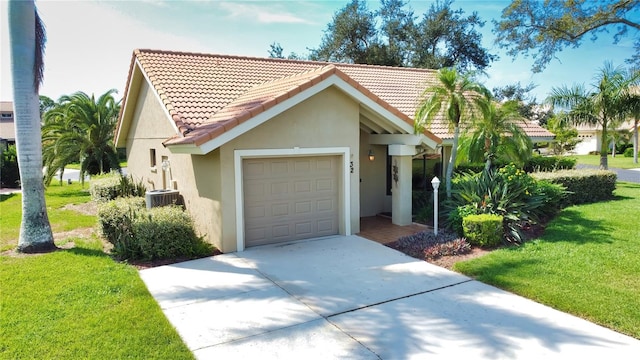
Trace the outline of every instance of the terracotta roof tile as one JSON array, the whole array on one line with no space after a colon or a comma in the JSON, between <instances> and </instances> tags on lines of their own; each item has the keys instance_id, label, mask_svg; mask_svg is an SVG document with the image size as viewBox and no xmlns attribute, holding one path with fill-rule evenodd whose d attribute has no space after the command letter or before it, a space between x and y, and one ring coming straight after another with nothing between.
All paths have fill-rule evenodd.
<instances>
[{"instance_id":1,"label":"terracotta roof tile","mask_svg":"<svg viewBox=\"0 0 640 360\"><path fill-rule=\"evenodd\" d=\"M129 77L128 88L135 60L139 62L183 136L166 140L165 144L188 143L201 144L220 135L238 124L265 111L333 75L337 75L377 103L412 125L413 117L421 92L431 83L435 81L435 71L426 69L400 68L351 64L334 64L322 62L259 58L151 50L134 50ZM447 126L436 118L429 131L442 139L452 138ZM533 127L528 132L538 132L539 128ZM432 134L426 133L436 139Z\"/></svg>"}]
</instances>

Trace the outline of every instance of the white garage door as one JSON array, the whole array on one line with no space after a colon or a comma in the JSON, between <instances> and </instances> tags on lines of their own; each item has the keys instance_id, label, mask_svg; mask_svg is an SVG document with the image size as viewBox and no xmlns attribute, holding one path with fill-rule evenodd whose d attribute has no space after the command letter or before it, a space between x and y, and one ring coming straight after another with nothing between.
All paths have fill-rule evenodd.
<instances>
[{"instance_id":1,"label":"white garage door","mask_svg":"<svg viewBox=\"0 0 640 360\"><path fill-rule=\"evenodd\" d=\"M245 225L245 247L254 246L338 234L339 212L339 156L318 156L316 157L291 157L260 159L244 159L243 166L244 213Z\"/></svg>"}]
</instances>

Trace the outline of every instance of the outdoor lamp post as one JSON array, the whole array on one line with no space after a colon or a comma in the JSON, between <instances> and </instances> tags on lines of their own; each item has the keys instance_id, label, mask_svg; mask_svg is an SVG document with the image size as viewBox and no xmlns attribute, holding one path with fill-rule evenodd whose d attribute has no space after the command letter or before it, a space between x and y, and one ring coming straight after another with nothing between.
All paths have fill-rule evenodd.
<instances>
[{"instance_id":1,"label":"outdoor lamp post","mask_svg":"<svg viewBox=\"0 0 640 360\"><path fill-rule=\"evenodd\" d=\"M437 237L438 231L438 189L440 184L440 180L436 177L434 177L431 182L434 191L433 195L434 207L434 235L436 235Z\"/></svg>"}]
</instances>

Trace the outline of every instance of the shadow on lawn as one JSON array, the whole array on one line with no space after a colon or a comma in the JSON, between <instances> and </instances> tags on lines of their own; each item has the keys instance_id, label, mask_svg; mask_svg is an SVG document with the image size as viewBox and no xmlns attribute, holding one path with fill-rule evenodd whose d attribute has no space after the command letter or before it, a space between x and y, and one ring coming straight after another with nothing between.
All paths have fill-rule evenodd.
<instances>
[{"instance_id":1,"label":"shadow on lawn","mask_svg":"<svg viewBox=\"0 0 640 360\"><path fill-rule=\"evenodd\" d=\"M109 255L104 252L104 251L96 249L92 249L81 247L74 247L69 249L65 249L62 251L68 252L75 255L78 255L90 257L109 257Z\"/></svg>"},{"instance_id":2,"label":"shadow on lawn","mask_svg":"<svg viewBox=\"0 0 640 360\"><path fill-rule=\"evenodd\" d=\"M598 220L587 219L578 211L570 209L565 209L557 216L547 228L541 240L549 242L571 242L576 244L597 243L611 243L610 234L614 230L611 226L606 226L604 221Z\"/></svg>"},{"instance_id":3,"label":"shadow on lawn","mask_svg":"<svg viewBox=\"0 0 640 360\"><path fill-rule=\"evenodd\" d=\"M0 195L0 202L3 202L10 199L16 195L15 193L12 193L8 194L4 194Z\"/></svg>"}]
</instances>

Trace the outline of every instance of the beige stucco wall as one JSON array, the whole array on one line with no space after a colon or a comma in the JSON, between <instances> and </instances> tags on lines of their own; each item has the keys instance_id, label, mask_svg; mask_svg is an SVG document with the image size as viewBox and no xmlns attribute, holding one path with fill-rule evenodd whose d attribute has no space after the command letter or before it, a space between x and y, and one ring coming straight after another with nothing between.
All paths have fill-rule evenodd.
<instances>
[{"instance_id":1,"label":"beige stucco wall","mask_svg":"<svg viewBox=\"0 0 640 360\"><path fill-rule=\"evenodd\" d=\"M144 81L140 89L132 122L126 141L128 166L127 172L137 179L142 179L148 189L163 189L163 174L167 189L175 186L183 197L186 208L194 220L198 233L208 241L220 248L221 227L220 216L221 211L219 169L219 151L215 151L203 156L179 154L173 154L161 144L163 140L175 135L175 131L161 105L159 101ZM161 160L165 155L171 164L169 172L163 173ZM152 169L150 161L150 149L156 149L156 167Z\"/></svg>"},{"instance_id":2,"label":"beige stucco wall","mask_svg":"<svg viewBox=\"0 0 640 360\"><path fill-rule=\"evenodd\" d=\"M351 215L349 219L352 233L359 232L360 205L359 178L359 105L335 88L329 88L319 93L224 145L220 149L221 182L222 220L223 227L222 240L222 252L235 251L237 247L236 224L236 207L243 204L236 204L235 194L236 190L234 178L234 150L265 149L318 148L337 147L349 147L352 157L345 160L354 162L354 173L349 175L350 183L350 193ZM340 193L341 200L345 194Z\"/></svg>"},{"instance_id":3,"label":"beige stucco wall","mask_svg":"<svg viewBox=\"0 0 640 360\"><path fill-rule=\"evenodd\" d=\"M386 163L387 145L369 145L369 134L361 130L360 133L360 217L374 216L380 212L391 212L391 196L386 195ZM368 156L369 150L373 150L375 157L374 161L370 161Z\"/></svg>"}]
</instances>

